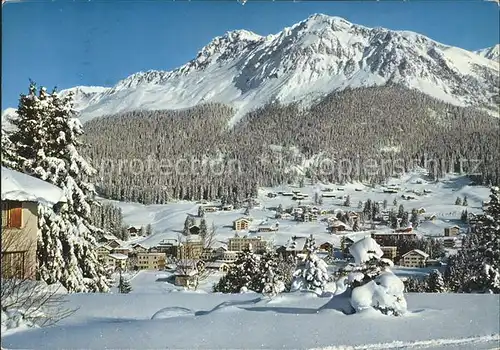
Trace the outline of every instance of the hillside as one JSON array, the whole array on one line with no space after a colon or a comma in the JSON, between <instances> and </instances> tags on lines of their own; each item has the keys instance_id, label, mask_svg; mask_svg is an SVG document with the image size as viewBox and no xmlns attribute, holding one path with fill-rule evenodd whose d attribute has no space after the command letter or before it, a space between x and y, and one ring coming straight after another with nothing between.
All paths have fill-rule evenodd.
<instances>
[{"instance_id":1,"label":"hillside","mask_svg":"<svg viewBox=\"0 0 500 350\"><path fill-rule=\"evenodd\" d=\"M331 92L351 88L397 84L417 90L455 105L485 107L498 114L493 96L499 93L499 67L496 62L471 52L439 43L419 34L406 31L395 31L383 28L370 28L348 22L342 18L316 14L276 34L263 36L244 30L232 31L213 39L209 44L202 48L194 59L173 71L150 71L133 74L110 88L90 87L75 87L61 93L75 92L76 108L82 112L82 120L86 121L98 116L136 110L182 109L209 102L216 102L231 105L237 112L229 122L233 124L248 112L274 101L283 104L299 101L307 105Z\"/></svg>"},{"instance_id":2,"label":"hillside","mask_svg":"<svg viewBox=\"0 0 500 350\"><path fill-rule=\"evenodd\" d=\"M399 85L348 90L331 94L307 110L294 105L269 104L249 114L233 128L225 128L233 113L232 108L217 104L208 104L181 111L150 111L133 112L93 119L85 124L86 138L89 147L84 149L99 171L99 189L106 198L146 203L163 203L172 199L200 200L224 197L233 202L242 201L250 195L255 195L258 187L279 185L297 181L305 176L321 181L339 183L348 181L379 182L395 172L421 166L428 169L435 178L452 171L460 171L459 159L464 158L461 171L477 174L480 182L499 182L500 166L494 150L500 148L498 137L499 129L498 120L476 110L454 106L429 97L415 90L409 90ZM377 163L373 170L367 165L371 160Z\"/></svg>"}]
</instances>

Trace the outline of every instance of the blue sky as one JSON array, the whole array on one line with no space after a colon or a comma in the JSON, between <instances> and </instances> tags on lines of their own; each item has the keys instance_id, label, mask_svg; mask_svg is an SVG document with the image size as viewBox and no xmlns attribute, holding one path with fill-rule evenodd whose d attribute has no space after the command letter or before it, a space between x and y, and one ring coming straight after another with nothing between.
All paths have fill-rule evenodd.
<instances>
[{"instance_id":1,"label":"blue sky","mask_svg":"<svg viewBox=\"0 0 500 350\"><path fill-rule=\"evenodd\" d=\"M16 107L19 94L27 91L30 77L41 85L63 89L79 85L110 86L133 73L150 69L169 70L177 67L195 57L196 53L214 37L235 29L247 29L263 35L273 33L302 20L314 13L321 13L343 17L352 22L371 27L375 26L416 31L443 43L473 50L494 45L499 42L499 9L497 4L478 0L455 1L449 0L404 2L384 0L377 2L329 2L325 1L279 2L248 1L244 6L236 2L204 1L181 2L161 1L131 1L81 2L67 1L39 2L35 0L28 3L13 3L4 5L2 13L2 108Z\"/></svg>"}]
</instances>

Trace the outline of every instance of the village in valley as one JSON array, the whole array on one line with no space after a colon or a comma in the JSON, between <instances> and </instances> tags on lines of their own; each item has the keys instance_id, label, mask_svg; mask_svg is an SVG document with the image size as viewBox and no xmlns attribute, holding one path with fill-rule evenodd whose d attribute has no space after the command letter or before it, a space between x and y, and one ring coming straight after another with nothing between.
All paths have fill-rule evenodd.
<instances>
[{"instance_id":1,"label":"village in valley","mask_svg":"<svg viewBox=\"0 0 500 350\"><path fill-rule=\"evenodd\" d=\"M165 288L180 288L195 289L199 287L211 291L210 284L225 274L245 249L259 255L271 250L285 258L292 256L300 263L307 254L306 246L309 238L313 236L319 254L333 272L353 261L348 248L355 242L367 236L373 238L381 247L384 257L395 263L395 271L401 278L425 276L433 269L444 269L448 254L460 247L462 237L468 230L468 217L476 212L481 212L484 198L488 198L487 187L474 186L466 177L451 176L442 182L428 181L422 172L391 178L385 186L366 186L362 184L289 186L285 188L261 189L257 198L251 198L239 205L227 203L224 199L217 202L179 202L163 205L147 205L110 201L123 209L124 223L129 223L126 242L108 233L99 240L98 255L110 271L126 273L132 278L143 270L155 276L168 276L151 280L165 282Z\"/></svg>"}]
</instances>

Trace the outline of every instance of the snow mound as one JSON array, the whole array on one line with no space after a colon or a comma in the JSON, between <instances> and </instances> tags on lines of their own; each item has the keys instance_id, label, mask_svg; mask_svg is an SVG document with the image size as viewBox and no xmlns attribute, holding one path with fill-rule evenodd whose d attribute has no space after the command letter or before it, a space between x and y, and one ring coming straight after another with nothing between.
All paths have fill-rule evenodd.
<instances>
[{"instance_id":1,"label":"snow mound","mask_svg":"<svg viewBox=\"0 0 500 350\"><path fill-rule=\"evenodd\" d=\"M151 318L152 319L164 319L177 317L194 316L195 314L193 310L187 308L179 307L166 307L156 312Z\"/></svg>"},{"instance_id":2,"label":"snow mound","mask_svg":"<svg viewBox=\"0 0 500 350\"><path fill-rule=\"evenodd\" d=\"M25 201L36 202L46 205L51 206L59 202L67 202L62 189L47 182L31 176L2 166L1 169L1 200Z\"/></svg>"},{"instance_id":3,"label":"snow mound","mask_svg":"<svg viewBox=\"0 0 500 350\"><path fill-rule=\"evenodd\" d=\"M381 311L386 314L392 314L401 315L407 313L407 304L403 294L404 290L404 285L402 281L390 271L386 271L380 275L374 280L363 285L353 289L350 301L353 308L355 309L357 313L369 310L376 309Z\"/></svg>"}]
</instances>

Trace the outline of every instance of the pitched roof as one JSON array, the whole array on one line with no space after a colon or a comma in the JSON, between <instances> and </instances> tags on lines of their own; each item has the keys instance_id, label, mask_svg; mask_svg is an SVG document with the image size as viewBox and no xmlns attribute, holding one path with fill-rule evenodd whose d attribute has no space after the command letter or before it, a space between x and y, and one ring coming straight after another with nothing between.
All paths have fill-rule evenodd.
<instances>
[{"instance_id":1,"label":"pitched roof","mask_svg":"<svg viewBox=\"0 0 500 350\"><path fill-rule=\"evenodd\" d=\"M404 257L408 255L413 252L416 253L421 256L428 259L429 255L421 250L417 249L413 249L415 250L412 250L402 255Z\"/></svg>"},{"instance_id":2,"label":"pitched roof","mask_svg":"<svg viewBox=\"0 0 500 350\"><path fill-rule=\"evenodd\" d=\"M112 253L114 254L109 254L108 256L114 259L119 260L123 260L128 259L128 256L123 254L117 253Z\"/></svg>"},{"instance_id":3,"label":"pitched roof","mask_svg":"<svg viewBox=\"0 0 500 350\"><path fill-rule=\"evenodd\" d=\"M1 166L1 200L23 201L36 202L45 205L53 206L57 203L67 201L62 189L38 178Z\"/></svg>"}]
</instances>

